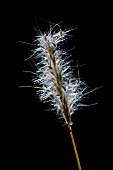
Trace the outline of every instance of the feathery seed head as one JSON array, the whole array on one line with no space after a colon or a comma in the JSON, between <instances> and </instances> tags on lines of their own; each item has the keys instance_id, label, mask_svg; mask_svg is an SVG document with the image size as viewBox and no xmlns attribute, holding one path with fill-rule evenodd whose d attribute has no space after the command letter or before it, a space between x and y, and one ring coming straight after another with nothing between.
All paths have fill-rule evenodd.
<instances>
[{"instance_id":1,"label":"feathery seed head","mask_svg":"<svg viewBox=\"0 0 113 170\"><path fill-rule=\"evenodd\" d=\"M34 49L32 57L33 56L34 56L37 68L36 75L33 79L34 84L38 84L37 88L39 89L36 92L39 97L41 101L48 100L48 98L50 102L54 107L57 111L57 114L61 115L62 118L64 118L66 124L72 124L71 117L72 114L77 110L80 103L79 103L83 95L83 93L86 88L86 83L75 77L73 73L73 70L70 65L70 61L66 61L68 60L66 59L68 56L65 50L61 49L62 41L63 43L66 39L67 35L69 31L63 31L59 30L58 32L54 32L50 30L50 32L45 34L41 34L35 37L36 38L35 40L37 47L38 48Z\"/></svg>"}]
</instances>

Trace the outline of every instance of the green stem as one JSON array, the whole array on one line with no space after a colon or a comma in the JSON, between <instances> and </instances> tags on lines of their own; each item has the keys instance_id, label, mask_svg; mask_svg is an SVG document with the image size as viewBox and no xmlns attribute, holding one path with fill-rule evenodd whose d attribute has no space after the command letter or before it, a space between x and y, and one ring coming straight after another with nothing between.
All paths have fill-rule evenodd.
<instances>
[{"instance_id":1,"label":"green stem","mask_svg":"<svg viewBox=\"0 0 113 170\"><path fill-rule=\"evenodd\" d=\"M74 150L76 157L79 170L82 170L79 158L76 146L73 135L72 130L72 128L70 124L68 124L68 126L71 138Z\"/></svg>"}]
</instances>

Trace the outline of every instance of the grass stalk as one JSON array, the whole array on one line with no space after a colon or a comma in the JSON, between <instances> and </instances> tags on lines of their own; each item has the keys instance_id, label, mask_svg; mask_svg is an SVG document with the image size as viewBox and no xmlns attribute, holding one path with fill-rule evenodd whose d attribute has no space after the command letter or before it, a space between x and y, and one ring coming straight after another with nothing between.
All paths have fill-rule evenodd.
<instances>
[{"instance_id":1,"label":"grass stalk","mask_svg":"<svg viewBox=\"0 0 113 170\"><path fill-rule=\"evenodd\" d=\"M79 157L77 149L74 138L71 125L69 124L68 123L68 128L70 133L71 139L73 146L76 158L78 166L78 169L81 170L82 170Z\"/></svg>"}]
</instances>

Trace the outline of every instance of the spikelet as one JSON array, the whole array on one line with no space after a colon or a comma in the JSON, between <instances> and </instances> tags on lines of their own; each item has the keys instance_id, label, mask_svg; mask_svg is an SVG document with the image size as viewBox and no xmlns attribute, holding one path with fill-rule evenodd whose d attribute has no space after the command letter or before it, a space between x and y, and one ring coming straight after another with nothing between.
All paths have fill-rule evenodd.
<instances>
[{"instance_id":1,"label":"spikelet","mask_svg":"<svg viewBox=\"0 0 113 170\"><path fill-rule=\"evenodd\" d=\"M60 117L64 119L65 124L72 124L71 115L77 110L79 106L83 106L80 102L83 96L83 92L87 87L86 83L80 80L82 79L75 77L73 70L73 69L70 64L71 61L69 61L70 56L68 55L66 51L61 48L62 44L63 43L64 43L68 36L68 32L71 30L63 31L60 28L58 32L53 30L56 27L51 27L50 31L44 34L41 32L37 35L35 37L34 43L36 44L36 48L33 51L31 58L35 59L35 64L37 68L36 73L32 80L35 85L37 89L36 93L39 97L41 101L49 101L50 103L57 112L57 113Z\"/></svg>"}]
</instances>

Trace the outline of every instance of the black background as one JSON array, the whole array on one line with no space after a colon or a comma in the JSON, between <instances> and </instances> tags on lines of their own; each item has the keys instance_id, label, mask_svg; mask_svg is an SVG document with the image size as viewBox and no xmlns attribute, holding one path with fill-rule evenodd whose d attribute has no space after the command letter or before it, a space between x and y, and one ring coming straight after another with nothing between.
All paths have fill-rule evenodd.
<instances>
[{"instance_id":1,"label":"black background","mask_svg":"<svg viewBox=\"0 0 113 170\"><path fill-rule=\"evenodd\" d=\"M5 35L8 40L4 42L5 48L5 67L3 71L5 75L4 78L7 82L5 85L6 90L6 94L4 94L4 100L6 104L4 110L6 109L4 121L5 123L4 127L6 130L6 135L7 140L5 140L7 150L4 155L9 159L8 166L17 169L58 169L73 170L77 169L77 163L67 126L62 126L57 120L54 114L54 112L46 111L46 107L50 109L50 106L39 101L36 96L35 89L31 88L18 88L21 86L32 85L31 78L31 74L22 72L24 70L33 70L29 62L24 61L30 54L33 47L27 44L21 43L18 41L31 42L36 34L34 27L38 26L43 33L49 28L49 22L60 23L61 30L75 27L78 28L70 32L71 35L67 41L64 47L67 49L76 48L70 51L73 61L73 65L77 65L77 58L80 65L87 64L80 68L80 76L90 87L90 89L102 86L104 87L90 94L88 103L93 103L98 102L98 105L87 107L81 110L78 110L72 118L73 123L72 128L81 164L83 170L97 170L104 165L105 154L107 149L104 145L106 136L108 135L105 126L106 122L107 122L105 110L104 95L106 71L106 60L104 56L107 56L107 36L106 29L108 25L107 15L105 5L92 3L82 3L62 2L44 2L40 3L31 1L26 3L26 4L18 2L12 5L4 20L5 30L6 30Z\"/></svg>"}]
</instances>

